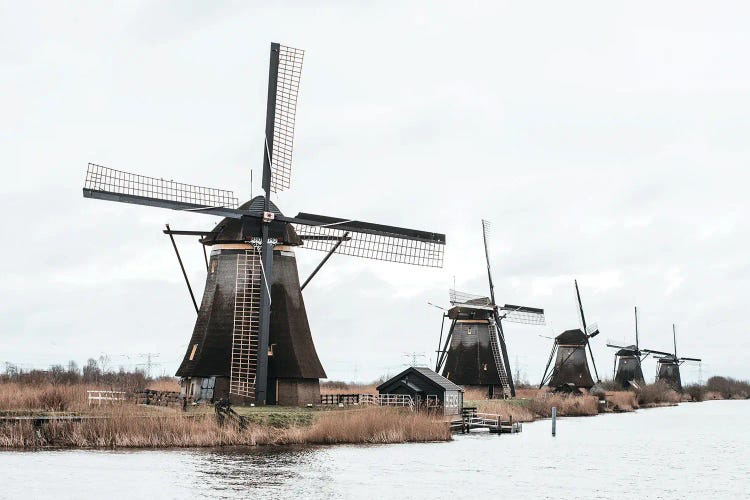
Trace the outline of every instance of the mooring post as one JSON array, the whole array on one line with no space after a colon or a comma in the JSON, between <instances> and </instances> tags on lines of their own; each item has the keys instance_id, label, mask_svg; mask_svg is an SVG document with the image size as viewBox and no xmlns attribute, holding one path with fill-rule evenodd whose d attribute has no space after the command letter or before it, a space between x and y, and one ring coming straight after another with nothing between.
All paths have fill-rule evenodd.
<instances>
[{"instance_id":1,"label":"mooring post","mask_svg":"<svg viewBox=\"0 0 750 500\"><path fill-rule=\"evenodd\" d=\"M552 422L552 436L556 436L556 421L557 411L556 407L552 407L552 416L551 414Z\"/></svg>"}]
</instances>

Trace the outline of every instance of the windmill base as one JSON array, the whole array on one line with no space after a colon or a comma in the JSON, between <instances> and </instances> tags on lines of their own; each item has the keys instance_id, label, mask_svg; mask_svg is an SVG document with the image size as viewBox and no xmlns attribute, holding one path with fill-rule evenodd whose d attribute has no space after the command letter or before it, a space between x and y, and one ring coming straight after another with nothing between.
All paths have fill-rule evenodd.
<instances>
[{"instance_id":1,"label":"windmill base","mask_svg":"<svg viewBox=\"0 0 750 500\"><path fill-rule=\"evenodd\" d=\"M268 400L282 406L303 406L309 404L314 404L316 405L320 403L320 387L318 379L269 379Z\"/></svg>"},{"instance_id":2,"label":"windmill base","mask_svg":"<svg viewBox=\"0 0 750 500\"><path fill-rule=\"evenodd\" d=\"M320 390L319 379L287 379L278 378L269 380L267 396L267 404L275 404L283 406L304 406L308 404L320 404ZM221 376L213 377L186 377L181 380L181 396L186 396L197 402L213 402L228 398L233 405L249 405L255 403L254 398L229 394L229 377Z\"/></svg>"}]
</instances>

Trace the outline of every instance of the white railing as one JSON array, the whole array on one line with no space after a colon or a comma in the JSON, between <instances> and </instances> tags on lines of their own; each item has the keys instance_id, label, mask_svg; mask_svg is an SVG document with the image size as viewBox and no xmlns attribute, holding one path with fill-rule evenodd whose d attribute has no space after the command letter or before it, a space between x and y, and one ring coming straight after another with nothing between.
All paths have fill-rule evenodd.
<instances>
[{"instance_id":1,"label":"white railing","mask_svg":"<svg viewBox=\"0 0 750 500\"><path fill-rule=\"evenodd\" d=\"M407 407L414 408L414 401L410 395L392 394L382 394L378 395L364 394L359 397L359 404L367 404L381 406L390 406Z\"/></svg>"},{"instance_id":2,"label":"white railing","mask_svg":"<svg viewBox=\"0 0 750 500\"><path fill-rule=\"evenodd\" d=\"M122 391L98 390L88 390L88 403L90 407L95 402L101 406L102 401L107 402L111 402L126 401L126 392Z\"/></svg>"}]
</instances>

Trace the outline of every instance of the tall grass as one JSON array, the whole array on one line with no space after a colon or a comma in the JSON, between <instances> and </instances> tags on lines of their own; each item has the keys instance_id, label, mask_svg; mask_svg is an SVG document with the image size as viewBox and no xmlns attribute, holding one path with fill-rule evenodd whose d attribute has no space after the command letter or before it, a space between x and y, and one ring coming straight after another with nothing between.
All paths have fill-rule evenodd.
<instances>
[{"instance_id":1,"label":"tall grass","mask_svg":"<svg viewBox=\"0 0 750 500\"><path fill-rule=\"evenodd\" d=\"M512 417L514 421L528 422L541 418L547 418L551 416L552 408L556 407L558 416L590 416L598 414L598 398L590 395L580 395L554 394L543 391L532 398L521 400L483 400L477 401L477 408L481 412L498 414L505 418Z\"/></svg>"},{"instance_id":2,"label":"tall grass","mask_svg":"<svg viewBox=\"0 0 750 500\"><path fill-rule=\"evenodd\" d=\"M609 391L604 394L604 398L607 402L611 410L617 412L632 411L639 408L638 399L635 393L631 391L621 390L617 391Z\"/></svg>"},{"instance_id":3,"label":"tall grass","mask_svg":"<svg viewBox=\"0 0 750 500\"><path fill-rule=\"evenodd\" d=\"M146 385L146 389L149 389L162 392L180 392L180 386L179 379L170 377L168 378L162 378L154 380L150 382Z\"/></svg>"},{"instance_id":4,"label":"tall grass","mask_svg":"<svg viewBox=\"0 0 750 500\"><path fill-rule=\"evenodd\" d=\"M425 414L412 413L386 408L376 408L336 412L322 412L310 425L281 428L251 424L244 431L232 425L219 426L212 415L187 415L178 411L165 408L153 409L125 405L109 408L95 417L78 422L54 421L35 429L30 421L0 425L0 448L27 448L44 446L61 447L102 448L202 447L211 446L240 445L366 443L384 443L438 441L450 440L451 435L448 423Z\"/></svg>"},{"instance_id":5,"label":"tall grass","mask_svg":"<svg viewBox=\"0 0 750 500\"><path fill-rule=\"evenodd\" d=\"M24 411L79 411L87 407L87 400L86 385L62 385L47 383L39 385L32 385L12 382L10 383L0 383L0 412L23 410Z\"/></svg>"},{"instance_id":6,"label":"tall grass","mask_svg":"<svg viewBox=\"0 0 750 500\"><path fill-rule=\"evenodd\" d=\"M637 401L640 406L646 406L669 405L679 403L681 399L680 395L671 388L665 381L661 380L651 384L647 384L643 385L636 391Z\"/></svg>"},{"instance_id":7,"label":"tall grass","mask_svg":"<svg viewBox=\"0 0 750 500\"><path fill-rule=\"evenodd\" d=\"M378 394L375 384L357 384L338 382L334 382L332 383L321 383L320 388L321 395L332 394L330 395L341 394Z\"/></svg>"},{"instance_id":8,"label":"tall grass","mask_svg":"<svg viewBox=\"0 0 750 500\"><path fill-rule=\"evenodd\" d=\"M427 414L392 408L368 408L359 410L344 412L327 412L316 419L311 427L290 429L286 436L286 442L293 442L327 444L352 443L387 443L441 441L451 440L450 426L447 421L433 417Z\"/></svg>"}]
</instances>

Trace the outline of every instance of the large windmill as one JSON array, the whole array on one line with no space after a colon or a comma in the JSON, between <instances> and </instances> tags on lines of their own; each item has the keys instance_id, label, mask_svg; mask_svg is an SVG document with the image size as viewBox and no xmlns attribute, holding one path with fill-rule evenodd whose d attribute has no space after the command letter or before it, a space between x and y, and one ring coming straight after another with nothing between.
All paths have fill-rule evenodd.
<instances>
[{"instance_id":1,"label":"large windmill","mask_svg":"<svg viewBox=\"0 0 750 500\"><path fill-rule=\"evenodd\" d=\"M700 358L678 357L676 345L676 331L674 323L672 326L673 334L674 353L660 353L662 356L654 356L657 361L658 369L656 379L664 381L677 392L682 392L682 387L680 369L680 365L687 361L699 362L703 361Z\"/></svg>"},{"instance_id":2,"label":"large windmill","mask_svg":"<svg viewBox=\"0 0 750 500\"><path fill-rule=\"evenodd\" d=\"M666 355L670 354L660 351L639 348L638 312L637 307L634 308L635 322L635 345L623 346L610 343L606 343L608 347L619 349L615 353L615 365L613 371L614 380L623 386L623 388L631 388L639 389L639 384L644 384L644 378L642 368L642 362L649 354Z\"/></svg>"},{"instance_id":3,"label":"large windmill","mask_svg":"<svg viewBox=\"0 0 750 500\"><path fill-rule=\"evenodd\" d=\"M436 371L456 384L464 386L480 386L487 389L489 397L515 397L515 387L509 362L502 321L536 325L543 325L545 321L543 309L512 305L498 306L495 299L488 244L490 225L488 221L482 220L483 238L489 285L489 297L464 293L450 290L450 300L452 307L444 313L437 353ZM442 338L446 318L450 319L450 327L444 343Z\"/></svg>"},{"instance_id":4,"label":"large windmill","mask_svg":"<svg viewBox=\"0 0 750 500\"><path fill-rule=\"evenodd\" d=\"M301 212L295 217L285 216L271 200L271 195L290 188L296 105L304 51L272 43L271 47L265 134L263 145L263 194L240 205L231 191L196 186L124 172L89 163L83 195L87 197L220 216L225 218L211 231L164 231L170 235L198 235L202 245L211 247L205 288L191 340L177 373L188 395L218 398L229 396L239 402L294 404L318 402L319 378L326 377L313 343L301 290L294 249L300 247L327 253L305 284L334 253L428 267L442 267L445 235Z\"/></svg>"},{"instance_id":5,"label":"large windmill","mask_svg":"<svg viewBox=\"0 0 750 500\"><path fill-rule=\"evenodd\" d=\"M540 388L547 384L554 389L567 390L584 388L589 390L594 384L588 365L586 347L588 349L597 383L599 379L589 340L600 333L596 323L587 325L582 304L579 288L576 280L574 280L578 308L583 329L574 329L565 331L554 338L554 344L539 387ZM552 370L549 369L553 359L555 360Z\"/></svg>"}]
</instances>

